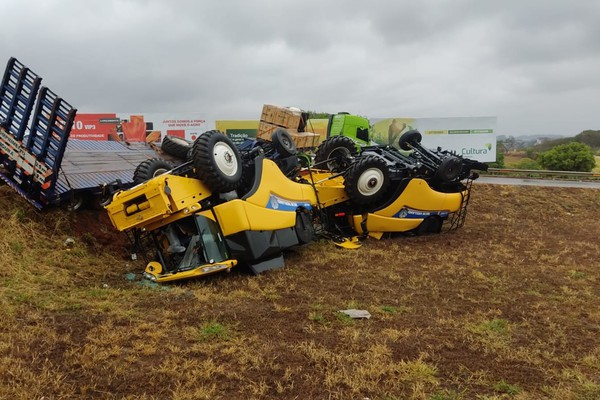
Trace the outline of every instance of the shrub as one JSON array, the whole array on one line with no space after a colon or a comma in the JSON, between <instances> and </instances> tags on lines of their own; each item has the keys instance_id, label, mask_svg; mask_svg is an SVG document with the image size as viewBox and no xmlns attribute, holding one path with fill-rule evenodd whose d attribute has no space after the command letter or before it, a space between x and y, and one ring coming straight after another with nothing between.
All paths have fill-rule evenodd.
<instances>
[{"instance_id":1,"label":"shrub","mask_svg":"<svg viewBox=\"0 0 600 400\"><path fill-rule=\"evenodd\" d=\"M499 145L497 145L496 150L496 161L492 163L488 163L488 166L494 168L504 168L505 166L505 159L503 146Z\"/></svg>"},{"instance_id":2,"label":"shrub","mask_svg":"<svg viewBox=\"0 0 600 400\"><path fill-rule=\"evenodd\" d=\"M590 146L576 142L572 142L567 144L557 146L539 155L537 160L540 165L548 170L563 171L572 171L589 172L594 168L596 164L593 152Z\"/></svg>"},{"instance_id":3,"label":"shrub","mask_svg":"<svg viewBox=\"0 0 600 400\"><path fill-rule=\"evenodd\" d=\"M541 169L540 165L534 160L530 158L525 157L520 160L514 167L517 169L530 170L537 170Z\"/></svg>"}]
</instances>

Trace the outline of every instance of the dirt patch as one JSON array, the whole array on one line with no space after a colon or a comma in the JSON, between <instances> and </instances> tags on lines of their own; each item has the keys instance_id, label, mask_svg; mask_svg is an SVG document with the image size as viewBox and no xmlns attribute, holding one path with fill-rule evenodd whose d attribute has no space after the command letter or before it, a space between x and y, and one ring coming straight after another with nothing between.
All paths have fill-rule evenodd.
<instances>
[{"instance_id":1,"label":"dirt patch","mask_svg":"<svg viewBox=\"0 0 600 400\"><path fill-rule=\"evenodd\" d=\"M453 232L430 236L397 235L382 241L367 240L359 250L341 250L324 240L286 252L286 268L255 276L241 270L170 285L151 286L125 280L124 272L144 269L141 263L126 268L107 254L123 254L127 243L123 234L114 231L103 213L36 215L47 231L73 235L79 241L89 241L86 252L65 254L65 268L60 263L53 272L65 280L49 279L28 263L1 276L3 285L0 297L7 315L1 331L7 345L0 348L2 359L0 397L95 398L307 398L468 399L486 396L536 398L600 398L600 241L600 190L500 186L476 184L465 227ZM348 308L366 309L373 315L369 320L349 320L336 311ZM75 257L78 279L71 279L70 259ZM98 274L86 274L90 268L106 269L101 281ZM19 245L7 243L6 251L19 251ZM14 207L4 219L15 219Z\"/></svg>"}]
</instances>

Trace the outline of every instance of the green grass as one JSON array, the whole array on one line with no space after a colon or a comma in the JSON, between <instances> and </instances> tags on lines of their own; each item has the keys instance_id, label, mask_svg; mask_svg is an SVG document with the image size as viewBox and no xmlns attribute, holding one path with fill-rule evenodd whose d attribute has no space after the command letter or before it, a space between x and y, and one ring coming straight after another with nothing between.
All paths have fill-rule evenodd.
<instances>
[{"instance_id":1,"label":"green grass","mask_svg":"<svg viewBox=\"0 0 600 400\"><path fill-rule=\"evenodd\" d=\"M212 340L224 340L230 338L229 329L223 325L217 322L209 322L202 325L199 329L198 336L199 340L203 341Z\"/></svg>"}]
</instances>

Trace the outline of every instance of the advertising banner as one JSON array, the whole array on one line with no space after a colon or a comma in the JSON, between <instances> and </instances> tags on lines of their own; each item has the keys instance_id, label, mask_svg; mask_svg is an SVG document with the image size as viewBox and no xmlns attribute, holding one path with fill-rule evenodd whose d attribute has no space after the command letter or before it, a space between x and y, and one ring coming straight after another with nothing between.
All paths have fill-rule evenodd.
<instances>
[{"instance_id":1,"label":"advertising banner","mask_svg":"<svg viewBox=\"0 0 600 400\"><path fill-rule=\"evenodd\" d=\"M410 118L396 117L398 118L370 119L373 129L373 139L380 144L387 144L398 147L398 140L403 133L409 130L416 129L422 134L422 146L429 148L435 148L440 147L445 150L453 151L462 156L482 162L494 162L496 157L496 127L497 121L496 117L464 117L442 118Z\"/></svg>"},{"instance_id":2,"label":"advertising banner","mask_svg":"<svg viewBox=\"0 0 600 400\"><path fill-rule=\"evenodd\" d=\"M75 139L94 140L114 140L160 142L165 135L177 136L192 141L205 131L216 129L226 133L237 145L247 138L256 138L259 120L225 120L209 121L196 114L177 114L155 113L138 114L120 113L96 113L94 114L77 114L70 137ZM494 162L496 153L496 117L413 118L396 117L371 119L373 142L398 147L398 140L405 131L415 129L422 133L422 145L429 148L441 147L446 150L453 151L462 156L483 162ZM326 138L328 119L311 119L306 122L306 131L320 134L321 141Z\"/></svg>"},{"instance_id":3,"label":"advertising banner","mask_svg":"<svg viewBox=\"0 0 600 400\"><path fill-rule=\"evenodd\" d=\"M256 138L259 122L258 120L217 120L215 123L216 129L226 134L231 139L233 143L237 145L249 138Z\"/></svg>"},{"instance_id":4,"label":"advertising banner","mask_svg":"<svg viewBox=\"0 0 600 400\"><path fill-rule=\"evenodd\" d=\"M147 113L143 114L117 113L100 113L90 114L78 113L76 117L69 138L87 140L104 140L137 142L141 141L160 142L165 135L170 135L193 140L202 133L214 128L214 122L206 120L199 115L189 114L179 114Z\"/></svg>"}]
</instances>

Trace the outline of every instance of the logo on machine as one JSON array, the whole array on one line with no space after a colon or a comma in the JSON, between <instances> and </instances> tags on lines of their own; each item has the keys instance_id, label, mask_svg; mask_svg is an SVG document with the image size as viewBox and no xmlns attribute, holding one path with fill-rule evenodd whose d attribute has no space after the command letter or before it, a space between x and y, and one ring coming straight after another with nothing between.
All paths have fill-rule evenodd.
<instances>
[{"instance_id":1,"label":"logo on machine","mask_svg":"<svg viewBox=\"0 0 600 400\"><path fill-rule=\"evenodd\" d=\"M449 211L424 211L416 210L404 207L399 212L394 215L394 217L404 219L423 219L432 216L436 215L442 217L440 218L445 218L449 215Z\"/></svg>"},{"instance_id":2,"label":"logo on machine","mask_svg":"<svg viewBox=\"0 0 600 400\"><path fill-rule=\"evenodd\" d=\"M299 208L311 209L311 203L304 201L297 201L285 199L275 195L271 194L266 208L275 210L284 211L295 211Z\"/></svg>"}]
</instances>

